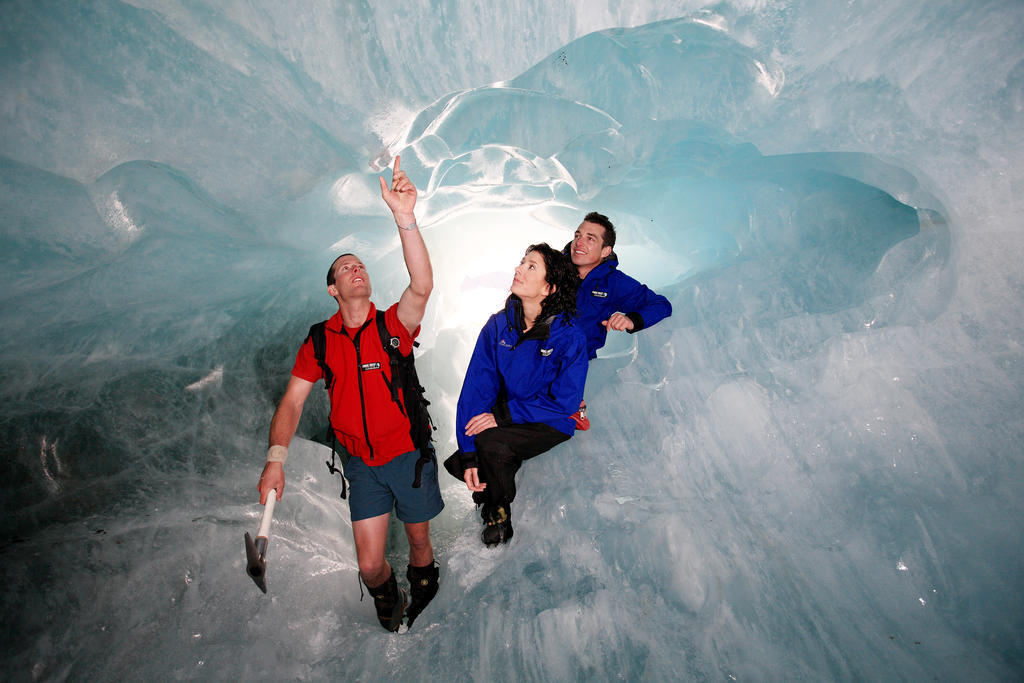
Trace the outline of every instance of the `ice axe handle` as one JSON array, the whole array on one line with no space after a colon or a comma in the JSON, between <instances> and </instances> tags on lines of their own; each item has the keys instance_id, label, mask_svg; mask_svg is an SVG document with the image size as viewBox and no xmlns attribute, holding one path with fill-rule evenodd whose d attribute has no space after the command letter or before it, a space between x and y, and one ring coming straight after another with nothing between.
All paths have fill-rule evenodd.
<instances>
[{"instance_id":1,"label":"ice axe handle","mask_svg":"<svg viewBox=\"0 0 1024 683\"><path fill-rule=\"evenodd\" d=\"M269 531L276 499L276 489L272 489L268 495L257 536L254 540L247 531L244 536L247 561L246 571L263 593L267 592L265 579L266 571L266 554L269 541Z\"/></svg>"},{"instance_id":2,"label":"ice axe handle","mask_svg":"<svg viewBox=\"0 0 1024 683\"><path fill-rule=\"evenodd\" d=\"M257 533L257 537L269 538L270 526L277 497L277 493L276 489L271 489L267 497L267 501L263 512L259 529Z\"/></svg>"}]
</instances>

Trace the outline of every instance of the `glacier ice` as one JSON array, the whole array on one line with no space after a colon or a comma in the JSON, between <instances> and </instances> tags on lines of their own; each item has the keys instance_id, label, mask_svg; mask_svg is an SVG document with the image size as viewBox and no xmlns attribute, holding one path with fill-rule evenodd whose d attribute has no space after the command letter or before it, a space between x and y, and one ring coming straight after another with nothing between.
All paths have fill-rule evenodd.
<instances>
[{"instance_id":1,"label":"glacier ice","mask_svg":"<svg viewBox=\"0 0 1024 683\"><path fill-rule=\"evenodd\" d=\"M1014 2L637 2L628 6L523 2L493 11L455 0L409 3L401 15L381 4L337 2L287 10L268 2L222 3L101 0L84 4L14 1L0 7L0 213L0 368L5 481L0 542L5 671L12 680L227 678L520 680L1013 679L1024 665L1020 617L1024 352L1020 273L1024 8ZM591 368L586 394L594 428L522 468L515 541L498 552L480 547L472 503L455 480L445 481L446 510L433 524L443 587L411 632L396 637L382 632L359 591L347 509L325 467L323 391L309 401L289 463L289 486L275 513L265 597L245 575L241 536L258 523L255 487L270 417L305 329L333 312L321 277L334 252L357 251L370 268L378 304L395 299L406 282L395 233L374 178L396 153L422 192L418 212L437 275L417 362L440 425L439 454L454 450L454 404L477 330L506 294L510 271L529 242L567 242L584 212L597 208L617 222L621 267L671 298L674 316L637 336L613 335ZM389 558L404 567L404 540L396 527Z\"/></svg>"}]
</instances>

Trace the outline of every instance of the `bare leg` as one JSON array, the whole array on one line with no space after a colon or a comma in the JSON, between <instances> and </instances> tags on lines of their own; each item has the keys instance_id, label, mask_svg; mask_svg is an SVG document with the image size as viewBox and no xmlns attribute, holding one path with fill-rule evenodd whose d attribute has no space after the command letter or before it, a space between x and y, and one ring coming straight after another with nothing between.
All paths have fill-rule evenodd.
<instances>
[{"instance_id":1,"label":"bare leg","mask_svg":"<svg viewBox=\"0 0 1024 683\"><path fill-rule=\"evenodd\" d=\"M378 516L353 522L352 526L359 569L360 574L365 584L369 587L379 586L389 579L392 572L385 558L385 550L390 512Z\"/></svg>"},{"instance_id":2,"label":"bare leg","mask_svg":"<svg viewBox=\"0 0 1024 683\"><path fill-rule=\"evenodd\" d=\"M430 536L429 521L420 523L405 523L405 529L410 549L410 560L409 564L415 567L423 567L431 564L434 558Z\"/></svg>"}]
</instances>

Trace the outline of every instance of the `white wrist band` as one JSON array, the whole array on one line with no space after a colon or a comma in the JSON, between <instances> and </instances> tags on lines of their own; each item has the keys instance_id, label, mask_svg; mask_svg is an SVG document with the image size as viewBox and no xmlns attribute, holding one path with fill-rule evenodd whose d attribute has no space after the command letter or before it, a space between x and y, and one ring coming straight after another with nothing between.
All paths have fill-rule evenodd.
<instances>
[{"instance_id":1,"label":"white wrist band","mask_svg":"<svg viewBox=\"0 0 1024 683\"><path fill-rule=\"evenodd\" d=\"M278 445L269 446L266 459L267 462L274 462L283 464L287 461L288 451L287 447Z\"/></svg>"},{"instance_id":2,"label":"white wrist band","mask_svg":"<svg viewBox=\"0 0 1024 683\"><path fill-rule=\"evenodd\" d=\"M412 222L407 226L398 225L399 229L410 231L415 229L418 227L415 217Z\"/></svg>"}]
</instances>

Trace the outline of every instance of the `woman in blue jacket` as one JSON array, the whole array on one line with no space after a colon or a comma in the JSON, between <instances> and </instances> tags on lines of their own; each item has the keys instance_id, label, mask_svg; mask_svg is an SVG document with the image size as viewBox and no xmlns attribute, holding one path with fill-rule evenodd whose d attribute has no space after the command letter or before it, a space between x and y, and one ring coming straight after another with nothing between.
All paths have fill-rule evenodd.
<instances>
[{"instance_id":1,"label":"woman in blue jacket","mask_svg":"<svg viewBox=\"0 0 1024 683\"><path fill-rule=\"evenodd\" d=\"M575 423L571 416L577 409L583 396L588 362L586 338L572 322L579 279L571 261L545 243L529 246L515 274L504 310L492 315L481 331L468 368L457 406L457 437L459 448L444 464L455 477L465 481L481 511L485 526L480 537L487 546L508 542L513 534L510 505L516 495L515 476L523 461L536 456L573 436Z\"/></svg>"}]
</instances>

